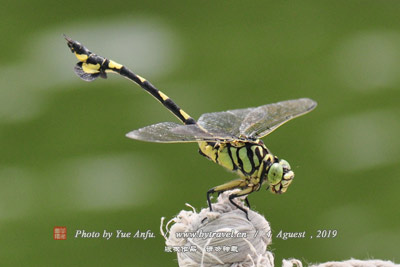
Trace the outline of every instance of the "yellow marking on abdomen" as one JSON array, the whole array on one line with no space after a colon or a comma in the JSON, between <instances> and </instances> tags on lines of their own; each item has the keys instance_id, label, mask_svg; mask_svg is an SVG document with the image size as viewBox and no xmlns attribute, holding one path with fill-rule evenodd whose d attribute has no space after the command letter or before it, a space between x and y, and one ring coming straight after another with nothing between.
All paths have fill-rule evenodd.
<instances>
[{"instance_id":1,"label":"yellow marking on abdomen","mask_svg":"<svg viewBox=\"0 0 400 267\"><path fill-rule=\"evenodd\" d=\"M88 58L89 57L85 54L77 54L76 52L74 53L78 60L82 62L86 62L86 61Z\"/></svg>"},{"instance_id":2,"label":"yellow marking on abdomen","mask_svg":"<svg viewBox=\"0 0 400 267\"><path fill-rule=\"evenodd\" d=\"M169 97L160 91L158 92L162 99L165 101L168 99L169 99Z\"/></svg>"},{"instance_id":3,"label":"yellow marking on abdomen","mask_svg":"<svg viewBox=\"0 0 400 267\"><path fill-rule=\"evenodd\" d=\"M110 68L119 69L120 69L124 66L120 64L115 62L116 61L110 60L109 59L109 64L108 64Z\"/></svg>"},{"instance_id":4,"label":"yellow marking on abdomen","mask_svg":"<svg viewBox=\"0 0 400 267\"><path fill-rule=\"evenodd\" d=\"M140 80L142 83L143 83L147 80L142 77L138 75L136 75Z\"/></svg>"},{"instance_id":5,"label":"yellow marking on abdomen","mask_svg":"<svg viewBox=\"0 0 400 267\"><path fill-rule=\"evenodd\" d=\"M95 74L93 73L98 73L100 68L100 64L95 64L97 65L84 63L83 62L82 67L83 71L86 73Z\"/></svg>"},{"instance_id":6,"label":"yellow marking on abdomen","mask_svg":"<svg viewBox=\"0 0 400 267\"><path fill-rule=\"evenodd\" d=\"M181 114L185 119L189 119L190 117L188 114L181 109L179 110Z\"/></svg>"}]
</instances>

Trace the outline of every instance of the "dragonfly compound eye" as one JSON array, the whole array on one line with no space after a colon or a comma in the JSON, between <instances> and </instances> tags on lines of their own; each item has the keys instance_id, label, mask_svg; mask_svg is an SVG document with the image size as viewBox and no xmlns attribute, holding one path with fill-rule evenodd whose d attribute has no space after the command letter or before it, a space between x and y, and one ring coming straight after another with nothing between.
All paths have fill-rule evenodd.
<instances>
[{"instance_id":1,"label":"dragonfly compound eye","mask_svg":"<svg viewBox=\"0 0 400 267\"><path fill-rule=\"evenodd\" d=\"M278 163L274 163L270 168L268 174L268 181L271 185L275 185L281 182L283 174L283 169L282 165Z\"/></svg>"},{"instance_id":2,"label":"dragonfly compound eye","mask_svg":"<svg viewBox=\"0 0 400 267\"><path fill-rule=\"evenodd\" d=\"M291 170L290 164L286 161L287 160L282 159L279 161L279 164L283 166L283 168L287 170Z\"/></svg>"}]
</instances>

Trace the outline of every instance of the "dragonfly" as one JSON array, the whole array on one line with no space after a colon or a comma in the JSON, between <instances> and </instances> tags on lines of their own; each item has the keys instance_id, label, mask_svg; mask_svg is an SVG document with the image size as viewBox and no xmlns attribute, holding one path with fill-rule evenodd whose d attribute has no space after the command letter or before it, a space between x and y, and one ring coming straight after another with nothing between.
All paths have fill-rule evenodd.
<instances>
[{"instance_id":1,"label":"dragonfly","mask_svg":"<svg viewBox=\"0 0 400 267\"><path fill-rule=\"evenodd\" d=\"M80 43L64 35L68 46L78 60L74 70L78 77L85 81L91 82L99 77L106 78L108 73L115 73L134 82L156 99L178 118L183 124L172 122L163 122L144 127L130 132L125 135L129 138L143 141L161 143L179 143L194 142L198 143L200 154L230 171L237 174L239 178L214 187L207 191L207 198L208 208L212 211L211 195L215 193L219 194L229 190L238 189L229 195L229 201L237 208L243 211L248 219L248 212L245 208L235 203L234 199L242 196L250 209L250 204L247 197L251 193L259 190L265 182L267 190L275 194L285 193L295 177L288 162L273 155L260 138L264 137L288 121L309 112L318 105L314 100L307 98L294 99L255 107L203 114L197 121L182 109L169 97L159 90L146 79L136 74L123 65L111 60L93 53Z\"/></svg>"}]
</instances>

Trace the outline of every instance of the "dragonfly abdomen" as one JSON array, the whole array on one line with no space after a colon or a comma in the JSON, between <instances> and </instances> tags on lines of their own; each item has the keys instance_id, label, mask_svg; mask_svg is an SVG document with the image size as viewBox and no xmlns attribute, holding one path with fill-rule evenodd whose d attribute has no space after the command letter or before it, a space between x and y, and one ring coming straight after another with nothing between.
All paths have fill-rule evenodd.
<instances>
[{"instance_id":1,"label":"dragonfly abdomen","mask_svg":"<svg viewBox=\"0 0 400 267\"><path fill-rule=\"evenodd\" d=\"M177 117L185 124L196 124L196 121L189 115L184 111L171 99L165 94L159 90L147 80L134 73L125 67L123 65L120 70L114 70L123 76L135 82L155 98L161 103Z\"/></svg>"},{"instance_id":2,"label":"dragonfly abdomen","mask_svg":"<svg viewBox=\"0 0 400 267\"><path fill-rule=\"evenodd\" d=\"M64 36L67 41L69 47L79 61L74 70L80 78L86 81L93 81L98 77L107 78L106 72L115 72L136 83L143 89L149 93L161 103L186 125L192 124L196 124L196 121L188 114L179 107L175 102L144 78L134 73L124 66L112 60L99 56L95 54L78 42L75 41L66 36Z\"/></svg>"}]
</instances>

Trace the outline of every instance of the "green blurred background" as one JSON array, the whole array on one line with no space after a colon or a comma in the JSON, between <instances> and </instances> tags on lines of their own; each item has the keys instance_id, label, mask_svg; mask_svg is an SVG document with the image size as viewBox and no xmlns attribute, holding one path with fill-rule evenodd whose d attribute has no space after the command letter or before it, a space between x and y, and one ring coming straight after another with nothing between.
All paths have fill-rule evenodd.
<instances>
[{"instance_id":1,"label":"green blurred background","mask_svg":"<svg viewBox=\"0 0 400 267\"><path fill-rule=\"evenodd\" d=\"M280 231L307 231L307 236L316 235L317 230L336 229L339 235L332 239L307 239L285 240L273 238L272 250L278 267L283 258L295 257L305 262L321 262L331 260L378 258L400 261L399 193L400 181L400 106L400 1L259 1L255 2L233 1L204 2L200 1L2 1L0 13L0 150L0 265L5 266L29 265L74 266L177 266L176 255L164 252L164 240L159 233L160 217L165 215L169 219L183 209L185 201L198 208L206 206L205 194L208 189L236 177L198 155L196 144L151 144L127 139L124 135L131 130L162 121L177 121L172 115L141 89L124 79L110 75L109 79L88 83L82 81L72 72L76 60L65 44L63 33L83 43L93 51L126 65L155 84L196 119L203 113L255 106L308 96L319 103L316 110L283 126L263 140L274 154L289 161L297 176L287 194L276 196L262 190L249 196L254 208L268 218L275 235ZM129 232L152 230L156 239L74 239L76 229L101 232L120 229ZM53 226L68 226L67 241L53 241Z\"/></svg>"}]
</instances>

